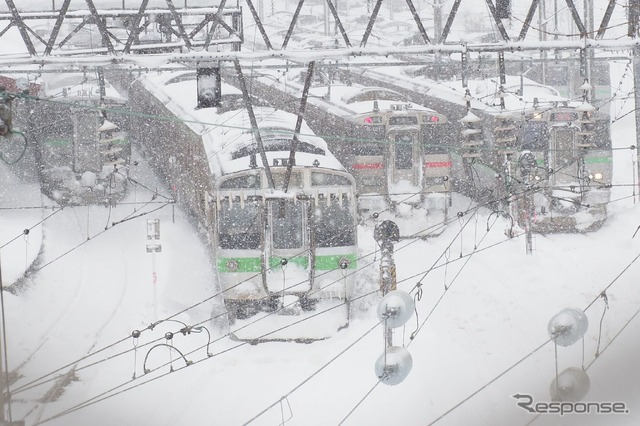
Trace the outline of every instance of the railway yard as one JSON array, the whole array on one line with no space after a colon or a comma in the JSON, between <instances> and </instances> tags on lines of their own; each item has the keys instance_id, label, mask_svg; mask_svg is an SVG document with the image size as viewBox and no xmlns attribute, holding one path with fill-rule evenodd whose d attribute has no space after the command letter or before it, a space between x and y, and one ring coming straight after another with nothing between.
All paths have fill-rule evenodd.
<instances>
[{"instance_id":1,"label":"railway yard","mask_svg":"<svg viewBox=\"0 0 640 426\"><path fill-rule=\"evenodd\" d=\"M604 33L636 18L595 2L602 24L595 37L594 16L581 15L572 0L560 12L544 2L486 2L479 12L462 0L425 5L407 1L408 10L376 2L328 3L283 1L282 11L261 2L221 6L150 0L135 6L96 0L74 10L75 0L64 0L51 12L6 0L7 53L0 53L0 273L2 316L0 426L223 425L627 425L640 423L639 310L640 239L637 122L634 118L634 61L618 52ZM552 23L561 36L565 25L591 39L550 39ZM477 27L469 17L481 12L492 16L492 28ZM556 19L534 22L540 12Z\"/></svg>"}]
</instances>

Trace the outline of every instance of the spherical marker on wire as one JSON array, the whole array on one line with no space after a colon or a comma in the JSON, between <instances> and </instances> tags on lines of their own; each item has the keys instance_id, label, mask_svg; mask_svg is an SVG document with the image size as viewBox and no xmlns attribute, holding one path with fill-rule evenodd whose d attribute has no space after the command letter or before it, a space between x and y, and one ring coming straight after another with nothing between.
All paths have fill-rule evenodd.
<instances>
[{"instance_id":1,"label":"spherical marker on wire","mask_svg":"<svg viewBox=\"0 0 640 426\"><path fill-rule=\"evenodd\" d=\"M547 327L549 335L554 342L561 346L569 346L581 339L584 335L588 327L588 319L586 315L582 310L575 308L564 308L550 319Z\"/></svg>"},{"instance_id":2,"label":"spherical marker on wire","mask_svg":"<svg viewBox=\"0 0 640 426\"><path fill-rule=\"evenodd\" d=\"M407 377L411 370L413 364L411 354L404 348L395 346L386 349L384 353L378 358L374 366L376 375L382 383L389 385L395 385L400 383Z\"/></svg>"},{"instance_id":3,"label":"spherical marker on wire","mask_svg":"<svg viewBox=\"0 0 640 426\"><path fill-rule=\"evenodd\" d=\"M587 374L582 368L570 367L559 374L557 378L552 381L550 388L550 394L553 401L570 402L577 402L583 399L588 393L590 389L590 380Z\"/></svg>"},{"instance_id":4,"label":"spherical marker on wire","mask_svg":"<svg viewBox=\"0 0 640 426\"><path fill-rule=\"evenodd\" d=\"M377 314L380 321L384 321L386 327L395 328L402 326L411 318L414 310L414 302L412 297L406 292L399 290L394 290L385 295L379 303L377 309Z\"/></svg>"}]
</instances>

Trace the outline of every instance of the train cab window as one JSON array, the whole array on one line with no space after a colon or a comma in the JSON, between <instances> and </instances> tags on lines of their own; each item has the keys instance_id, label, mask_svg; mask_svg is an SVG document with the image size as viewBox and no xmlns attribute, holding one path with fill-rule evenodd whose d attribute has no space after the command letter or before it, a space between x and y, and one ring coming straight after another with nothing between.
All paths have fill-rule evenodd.
<instances>
[{"instance_id":1,"label":"train cab window","mask_svg":"<svg viewBox=\"0 0 640 426\"><path fill-rule=\"evenodd\" d=\"M261 180L259 175L244 175L224 180L220 185L221 189L260 189Z\"/></svg>"},{"instance_id":2,"label":"train cab window","mask_svg":"<svg viewBox=\"0 0 640 426\"><path fill-rule=\"evenodd\" d=\"M65 116L68 118L57 119L47 116L46 117L52 120L44 126L43 123L37 123L38 125L43 126L43 132L46 127L46 133L51 136L68 136L72 138L74 133L74 124L71 118L72 114Z\"/></svg>"},{"instance_id":3,"label":"train cab window","mask_svg":"<svg viewBox=\"0 0 640 426\"><path fill-rule=\"evenodd\" d=\"M380 141L379 143L365 144L357 144L353 147L353 151L354 155L359 156L380 156L384 155L385 149L384 141Z\"/></svg>"},{"instance_id":4,"label":"train cab window","mask_svg":"<svg viewBox=\"0 0 640 426\"><path fill-rule=\"evenodd\" d=\"M521 133L520 138L522 145L522 149L533 150L546 150L548 141L547 124L546 122L529 121L524 123Z\"/></svg>"},{"instance_id":5,"label":"train cab window","mask_svg":"<svg viewBox=\"0 0 640 426\"><path fill-rule=\"evenodd\" d=\"M577 120L579 118L577 113L575 112L569 112L562 111L558 112L551 112L549 120L555 122L569 122Z\"/></svg>"},{"instance_id":6,"label":"train cab window","mask_svg":"<svg viewBox=\"0 0 640 426\"><path fill-rule=\"evenodd\" d=\"M575 160L574 155L574 145L575 134L574 129L567 127L560 128L553 129L553 135L555 155L555 160L554 169L559 170L566 167L567 165Z\"/></svg>"},{"instance_id":7,"label":"train cab window","mask_svg":"<svg viewBox=\"0 0 640 426\"><path fill-rule=\"evenodd\" d=\"M422 133L423 137L422 142L422 149L423 153L428 154L448 153L447 145L451 145L455 144L452 134L448 126L422 126Z\"/></svg>"},{"instance_id":8,"label":"train cab window","mask_svg":"<svg viewBox=\"0 0 640 426\"><path fill-rule=\"evenodd\" d=\"M244 208L237 202L230 206L228 200L224 200L221 204L221 208L218 213L218 222L219 235L218 244L220 248L227 249L259 249L261 241L260 235L259 214L259 206L255 203L245 203Z\"/></svg>"},{"instance_id":9,"label":"train cab window","mask_svg":"<svg viewBox=\"0 0 640 426\"><path fill-rule=\"evenodd\" d=\"M393 116L389 117L389 125L397 125L401 126L406 125L417 125L418 123L418 117L414 116Z\"/></svg>"},{"instance_id":10,"label":"train cab window","mask_svg":"<svg viewBox=\"0 0 640 426\"><path fill-rule=\"evenodd\" d=\"M413 164L413 140L412 135L408 134L400 134L395 136L394 146L395 154L395 169L411 169Z\"/></svg>"},{"instance_id":11,"label":"train cab window","mask_svg":"<svg viewBox=\"0 0 640 426\"><path fill-rule=\"evenodd\" d=\"M289 200L274 200L271 205L272 244L274 249L292 249L301 248L303 244L303 223L304 203L294 203Z\"/></svg>"},{"instance_id":12,"label":"train cab window","mask_svg":"<svg viewBox=\"0 0 640 426\"><path fill-rule=\"evenodd\" d=\"M347 186L351 185L350 180L344 176L326 173L311 172L311 186Z\"/></svg>"},{"instance_id":13,"label":"train cab window","mask_svg":"<svg viewBox=\"0 0 640 426\"><path fill-rule=\"evenodd\" d=\"M300 172L292 172L289 183L289 188L293 187L298 188L302 187L302 176ZM285 172L273 172L272 170L272 175L274 183L277 188L284 188Z\"/></svg>"},{"instance_id":14,"label":"train cab window","mask_svg":"<svg viewBox=\"0 0 640 426\"><path fill-rule=\"evenodd\" d=\"M98 138L98 130L99 126L98 122L99 118L98 114L92 111L85 111L76 113L75 118L75 137L79 144L84 145L95 145Z\"/></svg>"},{"instance_id":15,"label":"train cab window","mask_svg":"<svg viewBox=\"0 0 640 426\"><path fill-rule=\"evenodd\" d=\"M334 247L355 245L355 234L354 219L351 213L349 201L345 198L341 204L336 200L329 205L321 201L315 211L315 234L318 247Z\"/></svg>"}]
</instances>

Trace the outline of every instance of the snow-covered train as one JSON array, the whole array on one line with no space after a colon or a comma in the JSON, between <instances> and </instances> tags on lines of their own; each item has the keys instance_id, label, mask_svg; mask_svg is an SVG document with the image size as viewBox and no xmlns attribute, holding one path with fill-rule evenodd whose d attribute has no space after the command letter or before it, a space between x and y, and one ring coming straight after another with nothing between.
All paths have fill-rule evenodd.
<instances>
[{"instance_id":1,"label":"snow-covered train","mask_svg":"<svg viewBox=\"0 0 640 426\"><path fill-rule=\"evenodd\" d=\"M118 202L126 194L131 148L127 135L119 126L107 119L104 110L125 108L126 100L101 76L96 76L85 73L67 73L63 71L58 74L44 74L38 100L34 101L28 121L28 138L36 143L35 155L43 193L60 204L86 204L99 203L112 204Z\"/></svg>"},{"instance_id":2,"label":"snow-covered train","mask_svg":"<svg viewBox=\"0 0 640 426\"><path fill-rule=\"evenodd\" d=\"M484 105L472 110L462 121L466 128L462 130L461 170L456 172L472 183L478 199L484 202L500 201L522 227L539 233L562 232L580 232L598 229L606 219L606 206L610 200L612 173L612 156L608 108L596 108L585 100L573 101L560 95L554 88L529 81L524 86L518 77L509 77L497 92L495 80L469 81L471 90L480 98L484 99ZM484 120L474 120L474 112L482 109Z\"/></svg>"},{"instance_id":3,"label":"snow-covered train","mask_svg":"<svg viewBox=\"0 0 640 426\"><path fill-rule=\"evenodd\" d=\"M304 122L298 135L294 159L290 160L297 116L268 107L243 108L241 92L223 83L220 106L197 109L197 72L184 70L140 77L132 84L129 98L131 109L144 113L146 118L132 120L131 135L143 150L151 165L164 179L178 201L195 217L207 236L231 321L242 320L254 315L279 314L248 328L236 328L235 335L241 339L277 339L322 338L348 324L348 301L354 285L353 271L357 268L356 213L355 181L331 152L324 140L314 134ZM318 316L321 325L315 327L307 321L292 326L292 318L309 317L323 309L335 309L340 315ZM261 332L260 323L272 331L280 323L288 324L276 333ZM252 127L251 111L258 128Z\"/></svg>"},{"instance_id":4,"label":"snow-covered train","mask_svg":"<svg viewBox=\"0 0 640 426\"><path fill-rule=\"evenodd\" d=\"M451 199L451 157L448 149L442 143L448 129L446 116L409 100L399 92L382 87L354 84L348 73L331 66L317 69L314 73L305 110L305 117L311 128L326 139L332 151L356 179L358 191L358 207L361 218L389 219L397 222L402 236L433 236L441 233L446 223ZM296 114L300 104L300 96L308 71L294 68L287 71L266 69L252 75L251 91L253 95Z\"/></svg>"},{"instance_id":5,"label":"snow-covered train","mask_svg":"<svg viewBox=\"0 0 640 426\"><path fill-rule=\"evenodd\" d=\"M522 76L505 76L505 82L501 85L498 77L478 80L468 79L464 87L461 80L434 81L418 67L407 66L399 72L397 67L352 68L350 76L360 84L375 84L400 92L413 102L433 107L446 114L449 126L442 142L452 157L451 188L470 197L479 203L511 215L522 226L539 233L562 232L581 232L598 229L606 218L606 205L609 201L612 175L612 158L609 114L606 99L602 98L603 82L608 80L608 72L603 72L597 88L591 89L600 99L592 102L595 107L581 98L574 99L562 96L556 88L538 83Z\"/></svg>"}]
</instances>

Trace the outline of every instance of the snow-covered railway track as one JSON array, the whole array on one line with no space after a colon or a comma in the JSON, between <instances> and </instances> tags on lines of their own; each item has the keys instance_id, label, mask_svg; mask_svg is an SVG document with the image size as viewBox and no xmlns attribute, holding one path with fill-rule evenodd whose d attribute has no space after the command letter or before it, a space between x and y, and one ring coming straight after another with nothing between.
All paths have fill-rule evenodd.
<instances>
[{"instance_id":1,"label":"snow-covered railway track","mask_svg":"<svg viewBox=\"0 0 640 426\"><path fill-rule=\"evenodd\" d=\"M13 386L15 399L22 410L20 416L31 424L37 423L41 418L48 403L57 399L68 385L77 379L76 370L82 364L82 360L99 346L105 330L116 315L123 302L128 286L125 251L110 252L107 245L91 241L92 236L98 234L108 219L109 212L103 208L94 206L68 207L53 221L45 226L45 235L42 253L44 266L35 276L33 280L36 292L44 299L49 297L51 302L46 312L51 319L40 318L42 327L38 327L38 337L20 363L12 369L11 375L17 379ZM109 277L109 290L100 287L104 280L96 277ZM117 239L116 230L108 233ZM77 340L78 332L83 338Z\"/></svg>"}]
</instances>

